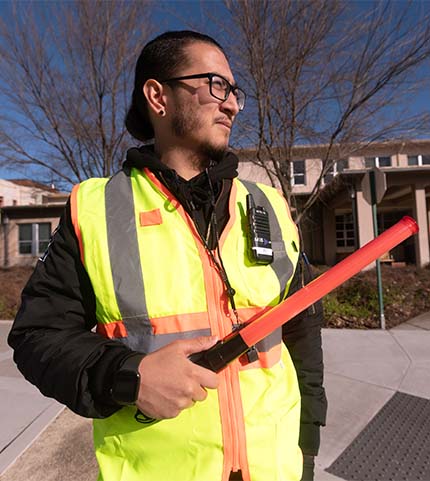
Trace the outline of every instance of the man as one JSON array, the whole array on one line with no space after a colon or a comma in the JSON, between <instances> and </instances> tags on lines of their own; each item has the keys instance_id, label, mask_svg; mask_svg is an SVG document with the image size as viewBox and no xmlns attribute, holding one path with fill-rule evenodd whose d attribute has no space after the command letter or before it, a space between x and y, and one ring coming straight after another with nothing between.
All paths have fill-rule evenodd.
<instances>
[{"instance_id":1,"label":"man","mask_svg":"<svg viewBox=\"0 0 430 481\"><path fill-rule=\"evenodd\" d=\"M110 481L233 481L301 480L303 464L299 443L305 455L304 479L312 479L313 459L319 444L319 426L325 423L325 398L322 386L321 313L318 305L257 345L255 349L217 374L190 361L189 356L212 347L215 342L301 286L308 274L300 261L298 236L284 200L275 189L237 180L237 158L227 150L233 121L244 106L245 94L238 88L222 48L211 38L191 31L164 33L145 46L138 60L131 108L125 123L133 137L152 144L129 150L122 170L110 179L91 179L75 187L49 249L23 291L22 304L9 337L18 367L46 396L52 396L80 415L94 418L95 449L100 468L99 480ZM258 263L250 254L245 212L248 193L269 212L274 257L273 262Z\"/></svg>"}]
</instances>

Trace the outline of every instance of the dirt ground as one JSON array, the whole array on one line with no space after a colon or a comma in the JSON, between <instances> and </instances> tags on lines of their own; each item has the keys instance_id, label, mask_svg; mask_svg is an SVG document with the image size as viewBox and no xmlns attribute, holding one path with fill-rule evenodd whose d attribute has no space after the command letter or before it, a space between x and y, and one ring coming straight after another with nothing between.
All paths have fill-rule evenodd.
<instances>
[{"instance_id":1,"label":"dirt ground","mask_svg":"<svg viewBox=\"0 0 430 481\"><path fill-rule=\"evenodd\" d=\"M344 284L325 297L323 301L324 306L326 327L335 328L354 328L359 329L380 328L379 306L376 271L374 269L359 273ZM430 268L418 269L414 266L391 266L381 265L381 275L385 319L387 328L392 328L420 314L430 311Z\"/></svg>"},{"instance_id":2,"label":"dirt ground","mask_svg":"<svg viewBox=\"0 0 430 481\"><path fill-rule=\"evenodd\" d=\"M13 319L19 307L21 291L29 278L33 270L31 267L15 267L8 269L0 268L0 319Z\"/></svg>"},{"instance_id":3,"label":"dirt ground","mask_svg":"<svg viewBox=\"0 0 430 481\"><path fill-rule=\"evenodd\" d=\"M93 453L91 420L77 416L66 408L47 428L37 439L28 450L26 450L1 478L2 481L95 481L97 477L97 464Z\"/></svg>"}]
</instances>

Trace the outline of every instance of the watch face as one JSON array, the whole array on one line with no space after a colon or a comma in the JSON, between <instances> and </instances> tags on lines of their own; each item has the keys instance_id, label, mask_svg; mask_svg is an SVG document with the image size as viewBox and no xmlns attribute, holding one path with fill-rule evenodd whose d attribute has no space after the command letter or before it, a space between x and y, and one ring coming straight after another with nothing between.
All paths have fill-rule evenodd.
<instances>
[{"instance_id":1,"label":"watch face","mask_svg":"<svg viewBox=\"0 0 430 481\"><path fill-rule=\"evenodd\" d=\"M137 400L140 382L140 377L138 371L121 369L115 374L114 381L111 391L112 399L119 404L126 404L124 405L134 404Z\"/></svg>"}]
</instances>

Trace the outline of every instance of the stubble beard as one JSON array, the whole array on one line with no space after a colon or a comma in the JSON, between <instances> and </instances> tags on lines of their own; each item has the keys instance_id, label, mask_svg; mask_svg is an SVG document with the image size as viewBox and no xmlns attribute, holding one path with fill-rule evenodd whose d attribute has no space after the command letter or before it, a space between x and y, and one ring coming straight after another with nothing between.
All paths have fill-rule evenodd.
<instances>
[{"instance_id":1,"label":"stubble beard","mask_svg":"<svg viewBox=\"0 0 430 481\"><path fill-rule=\"evenodd\" d=\"M201 128L202 124L192 110L188 108L188 113L185 115L185 110L182 105L177 107L172 119L172 127L173 133L179 138L187 137L191 133ZM213 160L217 163L221 161L228 149L228 145L222 146L217 146L208 142L202 142L196 146L196 150L194 158L190 159L196 167L203 170L209 167Z\"/></svg>"}]
</instances>

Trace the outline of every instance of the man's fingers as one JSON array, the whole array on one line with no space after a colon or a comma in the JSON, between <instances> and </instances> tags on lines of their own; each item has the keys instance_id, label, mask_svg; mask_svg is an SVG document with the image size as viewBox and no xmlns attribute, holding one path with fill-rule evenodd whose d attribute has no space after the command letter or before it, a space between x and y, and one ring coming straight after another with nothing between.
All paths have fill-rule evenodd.
<instances>
[{"instance_id":1,"label":"man's fingers","mask_svg":"<svg viewBox=\"0 0 430 481\"><path fill-rule=\"evenodd\" d=\"M193 397L193 401L198 402L204 401L207 397L207 392L205 388L201 387L194 395Z\"/></svg>"},{"instance_id":2,"label":"man's fingers","mask_svg":"<svg viewBox=\"0 0 430 481\"><path fill-rule=\"evenodd\" d=\"M182 345L183 351L187 356L202 351L206 350L210 348L215 345L218 340L217 336L202 336L198 337L184 341L180 341Z\"/></svg>"},{"instance_id":3,"label":"man's fingers","mask_svg":"<svg viewBox=\"0 0 430 481\"><path fill-rule=\"evenodd\" d=\"M195 365L197 371L198 369L197 379L199 383L202 388L214 389L218 388L219 382L219 378L217 374L205 368Z\"/></svg>"}]
</instances>

